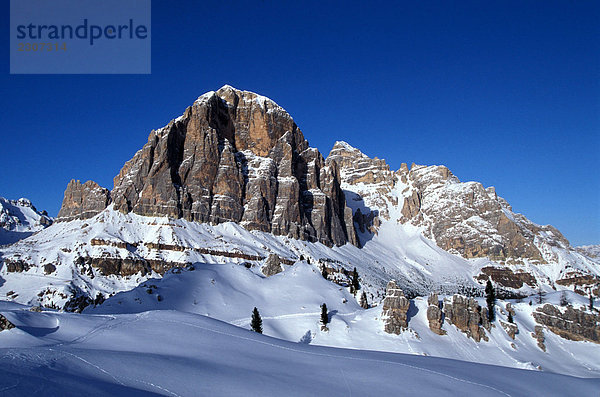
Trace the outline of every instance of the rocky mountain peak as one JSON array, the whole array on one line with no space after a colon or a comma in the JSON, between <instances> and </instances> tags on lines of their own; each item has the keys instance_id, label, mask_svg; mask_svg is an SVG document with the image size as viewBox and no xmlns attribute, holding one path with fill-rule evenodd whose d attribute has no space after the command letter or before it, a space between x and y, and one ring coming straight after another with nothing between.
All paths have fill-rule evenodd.
<instances>
[{"instance_id":1,"label":"rocky mountain peak","mask_svg":"<svg viewBox=\"0 0 600 397\"><path fill-rule=\"evenodd\" d=\"M353 217L359 231L377 233L381 222L390 220L423 228L423 233L444 249L468 258L479 257L490 257L497 260L504 260L508 258L525 258L540 262L556 261L551 247L569 248L569 242L552 226L540 226L530 221L521 214L516 214L505 200L498 196L494 187L485 188L478 182L461 182L447 167L438 165L432 166L412 164L410 168L404 162L398 171L392 172L384 160L369 157L346 142L337 141L326 160L326 164L335 163L338 167L347 203L353 210Z\"/></svg>"},{"instance_id":2,"label":"rocky mountain peak","mask_svg":"<svg viewBox=\"0 0 600 397\"><path fill-rule=\"evenodd\" d=\"M255 93L239 90L227 85L216 91L203 94L179 117L160 129L151 132L146 145L127 162L114 180L114 187L110 195L114 208L125 213L132 212L142 215L181 218L192 221L218 223L233 221L249 228L312 241L319 241L327 245L341 245L347 242L357 243L351 213L347 207L335 167L327 165L317 149L310 148L301 131L287 112L273 101ZM70 192L82 190L77 186L67 187L61 213L65 218L85 213L75 202L81 196Z\"/></svg>"},{"instance_id":3,"label":"rocky mountain peak","mask_svg":"<svg viewBox=\"0 0 600 397\"><path fill-rule=\"evenodd\" d=\"M397 205L397 198L391 194L396 182L396 177L385 160L369 157L346 142L337 141L328 156L326 161L328 165L335 164L340 173L341 186L345 194L348 206L352 208L354 222L361 233L376 232L381 220L388 220L390 216L390 208Z\"/></svg>"},{"instance_id":4,"label":"rocky mountain peak","mask_svg":"<svg viewBox=\"0 0 600 397\"><path fill-rule=\"evenodd\" d=\"M57 218L58 221L69 221L75 219L87 219L94 216L107 207L110 202L110 193L107 189L100 186L95 182L90 180L82 184L79 180L71 180L65 190L63 202Z\"/></svg>"}]
</instances>

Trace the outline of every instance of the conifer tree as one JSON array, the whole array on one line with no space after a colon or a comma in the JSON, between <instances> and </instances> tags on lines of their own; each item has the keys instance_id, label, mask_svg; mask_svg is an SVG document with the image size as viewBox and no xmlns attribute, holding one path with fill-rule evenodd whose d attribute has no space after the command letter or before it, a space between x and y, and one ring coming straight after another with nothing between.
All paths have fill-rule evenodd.
<instances>
[{"instance_id":1,"label":"conifer tree","mask_svg":"<svg viewBox=\"0 0 600 397\"><path fill-rule=\"evenodd\" d=\"M509 323L513 323L514 321L511 311L510 313L509 311L508 316L508 321Z\"/></svg>"},{"instance_id":2,"label":"conifer tree","mask_svg":"<svg viewBox=\"0 0 600 397\"><path fill-rule=\"evenodd\" d=\"M365 291L363 291L359 302L361 307L365 309L367 309L369 308L367 296Z\"/></svg>"},{"instance_id":3,"label":"conifer tree","mask_svg":"<svg viewBox=\"0 0 600 397\"><path fill-rule=\"evenodd\" d=\"M262 320L258 310L255 306L252 314L251 325L252 331L262 334L263 331L262 326Z\"/></svg>"},{"instance_id":4,"label":"conifer tree","mask_svg":"<svg viewBox=\"0 0 600 397\"><path fill-rule=\"evenodd\" d=\"M324 264L322 268L322 273L321 273L323 277L323 278L328 279L328 275L327 268Z\"/></svg>"},{"instance_id":5,"label":"conifer tree","mask_svg":"<svg viewBox=\"0 0 600 397\"><path fill-rule=\"evenodd\" d=\"M593 296L591 291L590 289L589 300L589 307L590 311L592 311L593 313L594 307L594 303Z\"/></svg>"},{"instance_id":6,"label":"conifer tree","mask_svg":"<svg viewBox=\"0 0 600 397\"><path fill-rule=\"evenodd\" d=\"M538 304L542 304L543 303L545 294L546 294L542 289L541 285L538 286L537 297L537 302Z\"/></svg>"},{"instance_id":7,"label":"conifer tree","mask_svg":"<svg viewBox=\"0 0 600 397\"><path fill-rule=\"evenodd\" d=\"M495 312L494 308L496 301L495 292L492 284L490 280L488 280L486 286L485 290L486 296L486 300L488 311L488 318L490 322L494 321L495 317Z\"/></svg>"},{"instance_id":8,"label":"conifer tree","mask_svg":"<svg viewBox=\"0 0 600 397\"><path fill-rule=\"evenodd\" d=\"M326 326L327 325L329 321L328 316L328 312L327 307L325 303L324 302L321 306L321 321L324 326Z\"/></svg>"},{"instance_id":9,"label":"conifer tree","mask_svg":"<svg viewBox=\"0 0 600 397\"><path fill-rule=\"evenodd\" d=\"M351 291L354 295L360 289L359 278L358 273L356 267L353 270L352 274L351 287Z\"/></svg>"},{"instance_id":10,"label":"conifer tree","mask_svg":"<svg viewBox=\"0 0 600 397\"><path fill-rule=\"evenodd\" d=\"M565 291L562 291L560 298L560 305L563 306L567 306L569 304L569 300L568 299Z\"/></svg>"}]
</instances>

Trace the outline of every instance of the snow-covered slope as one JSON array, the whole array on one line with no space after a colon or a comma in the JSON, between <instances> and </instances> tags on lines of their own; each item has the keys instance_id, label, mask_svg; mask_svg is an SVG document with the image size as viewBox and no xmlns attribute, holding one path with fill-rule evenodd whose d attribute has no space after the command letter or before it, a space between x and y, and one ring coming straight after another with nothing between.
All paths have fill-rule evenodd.
<instances>
[{"instance_id":1,"label":"snow-covered slope","mask_svg":"<svg viewBox=\"0 0 600 397\"><path fill-rule=\"evenodd\" d=\"M257 269L234 264L195 264L192 269L177 270L167 273L164 278L148 280L134 290L118 294L96 307L89 306L84 312L105 314L126 313L139 313L151 310L172 310L206 315L248 329L253 306L259 308L263 320L265 334L290 341L365 350L376 350L442 357L527 369L537 369L585 377L600 377L600 345L587 342L567 341L547 331L545 340L546 352L542 351L532 335L536 324L531 314L539 305L530 306L528 302L512 302L519 331L513 341L498 323L491 329L489 341L477 343L446 322L443 327L448 335L437 335L429 329L427 317L427 299L415 298L409 311L409 330L398 335L384 333L381 306L363 310L349 290L324 279L318 270L304 262L298 262L281 273L267 278ZM321 332L319 324L321 303L326 303L330 313L329 332ZM586 299L575 294L569 294L570 301L576 306L585 306ZM507 313L502 302L498 309L499 320L507 322ZM545 301L558 304L559 293L548 295Z\"/></svg>"},{"instance_id":2,"label":"snow-covered slope","mask_svg":"<svg viewBox=\"0 0 600 397\"><path fill-rule=\"evenodd\" d=\"M209 224L121 213L108 208L91 219L57 223L29 238L0 250L5 265L0 271L5 281L0 287L0 295L8 295L17 302L28 304L41 304L62 308L68 300L84 295L94 298L99 293L105 295L133 288L148 277L158 276L162 269L199 262L205 263L246 262L260 265L272 252L292 263L302 257L309 260L312 265L349 270L357 268L371 301L379 302L387 282L394 277L407 293L425 295L433 290L448 293L480 288L473 278L480 268L491 263L485 259L468 260L448 253L422 235L419 228L408 225L382 224L379 233L360 248L349 244L339 247L330 248L322 244L296 240L259 231L249 231L232 222L213 226ZM132 268L124 275L124 262L133 263ZM111 265L120 266L121 272L111 273Z\"/></svg>"},{"instance_id":3,"label":"snow-covered slope","mask_svg":"<svg viewBox=\"0 0 600 397\"><path fill-rule=\"evenodd\" d=\"M157 217L146 217L133 214L123 214L109 207L92 219L58 223L26 239L0 250L0 254L5 265L0 271L5 281L0 287L0 294L9 296L19 303L40 304L63 308L66 302L84 294L93 299L99 293L105 296L132 288L149 277L155 276L174 266L182 266L198 262L206 263L247 262L259 265L272 253L292 263L303 257L320 268L324 265L332 269L357 269L371 301L379 303L388 280L393 279L410 295L427 295L431 290L447 294L457 293L483 293L477 278L482 269L493 267L496 263L486 258L466 259L443 250L423 235L422 228L398 223L392 220L382 222L377 234L370 236L361 249L351 244L330 248L322 244L296 240L259 231L249 231L232 222L214 225ZM600 274L600 268L593 260L577 252L557 249L558 257L572 271L582 267L590 274ZM525 261L517 263L505 263L506 267L515 267L515 273L525 268L540 279L552 282L562 276L562 267L549 265L540 266ZM517 291L526 294L535 292L533 286L525 284ZM555 284L554 289L573 289L567 285ZM542 288L552 292L551 284Z\"/></svg>"},{"instance_id":4,"label":"snow-covered slope","mask_svg":"<svg viewBox=\"0 0 600 397\"><path fill-rule=\"evenodd\" d=\"M0 197L0 245L11 244L19 240L23 239L48 226L52 223L52 219L45 214L36 210L36 209L28 199L22 198L18 200L10 200Z\"/></svg>"},{"instance_id":5,"label":"snow-covered slope","mask_svg":"<svg viewBox=\"0 0 600 397\"><path fill-rule=\"evenodd\" d=\"M449 392L466 396L594 395L600 386L600 379L585 379L535 371L519 370L430 357L329 348L279 340L247 331L207 317L178 311L153 311L134 314L94 315L59 313L32 313L13 306L3 306L3 312L18 328L0 333L0 389L12 395L26 395L55 396L153 395L176 396L214 395L367 395L445 395Z\"/></svg>"},{"instance_id":6,"label":"snow-covered slope","mask_svg":"<svg viewBox=\"0 0 600 397\"><path fill-rule=\"evenodd\" d=\"M482 258L468 260L446 252L422 235L418 227L383 222L376 234L360 248L350 245L331 248L322 245L256 231L251 232L234 223L211 225L185 221L120 213L109 208L92 219L58 223L1 251L4 261L37 264L20 272L8 272L8 265L1 270L4 282L0 287L0 295L18 303L73 309L86 297L116 295L97 307L89 306L85 311L91 313L116 314L162 309L201 314L248 328L252 307L257 306L263 315L266 334L291 341L303 341L321 345L431 355L529 369L536 368L579 376L600 376L600 346L586 342L570 342L547 331L547 353L542 352L531 335L536 324L530 314L538 306L514 302L520 333L514 342L498 324L491 331L489 342L476 343L449 323L444 324L447 335L436 335L428 327L426 298L414 298L410 311L409 330L397 336L384 333L380 305L364 311L345 287L322 278L320 269L324 264L331 270L356 267L370 305L378 305L383 298L385 283L394 278L408 291L424 294L432 290L450 293L477 287L472 275L491 261ZM109 261L142 261L174 268L161 277L156 271L136 272L130 275L102 274L106 269L93 259ZM266 279L260 270L270 253L288 260L282 273ZM333 315L329 333L321 333L318 324L320 306L326 302ZM570 300L577 305L586 304L586 298L570 292ZM341 273L333 273L329 277L342 283L349 280ZM558 303L558 292L548 296ZM47 264L55 267L47 275ZM505 312L498 315L507 321Z\"/></svg>"}]
</instances>

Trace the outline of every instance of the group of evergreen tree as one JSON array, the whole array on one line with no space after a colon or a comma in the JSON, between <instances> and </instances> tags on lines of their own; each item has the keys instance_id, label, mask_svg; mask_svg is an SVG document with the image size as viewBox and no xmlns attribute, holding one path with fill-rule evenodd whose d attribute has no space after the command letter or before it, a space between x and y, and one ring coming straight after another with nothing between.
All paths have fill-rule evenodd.
<instances>
[{"instance_id":1,"label":"group of evergreen tree","mask_svg":"<svg viewBox=\"0 0 600 397\"><path fill-rule=\"evenodd\" d=\"M251 323L251 327L252 331L262 334L263 330L262 325L262 320L258 310L255 306L252 313ZM355 295L358 290L360 289L359 276L356 268L354 268L352 273L350 286L351 292ZM321 322L325 327L329 322L328 311L327 307L324 302L321 306ZM368 308L367 295L363 290L360 301L360 305L365 308ZM322 275L326 280L328 277L328 273L327 269L324 264L321 270Z\"/></svg>"},{"instance_id":2,"label":"group of evergreen tree","mask_svg":"<svg viewBox=\"0 0 600 397\"><path fill-rule=\"evenodd\" d=\"M251 322L251 327L252 331L263 334L262 319L258 310L255 306L252 313ZM327 307L324 302L321 306L321 322L325 327L329 322L328 311Z\"/></svg>"}]
</instances>

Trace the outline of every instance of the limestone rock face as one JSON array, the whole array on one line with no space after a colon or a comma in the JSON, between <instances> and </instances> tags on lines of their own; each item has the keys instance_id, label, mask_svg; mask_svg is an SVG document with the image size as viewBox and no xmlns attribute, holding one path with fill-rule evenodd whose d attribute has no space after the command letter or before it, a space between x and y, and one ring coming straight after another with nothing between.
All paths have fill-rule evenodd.
<instances>
[{"instance_id":1,"label":"limestone rock face","mask_svg":"<svg viewBox=\"0 0 600 397\"><path fill-rule=\"evenodd\" d=\"M480 183L472 182L462 183L444 166L414 166L408 171L401 169L399 173L407 182L408 187L402 210L402 221L426 227L426 234L435 240L440 247L446 250L453 250L468 258L489 256L498 259L511 257L518 258L526 258L543 261L542 254L534 242L536 235L543 231L549 244L564 247L570 246L568 242L553 226L540 226L534 224L521 215L512 213L512 209L504 199L498 197L493 187L485 189Z\"/></svg>"},{"instance_id":2,"label":"limestone rock face","mask_svg":"<svg viewBox=\"0 0 600 397\"><path fill-rule=\"evenodd\" d=\"M600 343L600 315L576 309L568 305L564 312L554 305L546 304L542 307L537 309L533 314L534 319L540 324L544 325L552 332L566 339L577 341L584 340L596 343Z\"/></svg>"},{"instance_id":3,"label":"limestone rock face","mask_svg":"<svg viewBox=\"0 0 600 397\"><path fill-rule=\"evenodd\" d=\"M321 242L329 246L357 242L350 213L340 186L339 172L335 166L326 164L318 150L309 147L302 133L288 113L271 100L256 94L225 86L218 91L203 95L179 117L164 127L151 133L147 143L122 169L113 182L115 186L111 194L115 208L123 212L133 212L141 215L183 218L190 221L219 223L231 221L239 223L247 228L295 238Z\"/></svg>"},{"instance_id":4,"label":"limestone rock face","mask_svg":"<svg viewBox=\"0 0 600 397\"><path fill-rule=\"evenodd\" d=\"M262 270L263 274L268 277L279 273L283 271L283 268L279 256L275 254L270 254L261 270Z\"/></svg>"},{"instance_id":5,"label":"limestone rock face","mask_svg":"<svg viewBox=\"0 0 600 397\"><path fill-rule=\"evenodd\" d=\"M447 321L454 325L468 336L478 342L482 339L487 342L488 338L484 330L485 325L489 328L489 323L487 319L487 308L481 308L475 300L461 295L453 295L451 302L447 301L444 302L444 311Z\"/></svg>"},{"instance_id":6,"label":"limestone rock face","mask_svg":"<svg viewBox=\"0 0 600 397\"><path fill-rule=\"evenodd\" d=\"M446 331L442 329L443 323L443 313L439 305L438 294L434 293L429 296L428 301L427 317L429 324L429 328L435 333L439 335L445 335Z\"/></svg>"},{"instance_id":7,"label":"limestone rock face","mask_svg":"<svg viewBox=\"0 0 600 397\"><path fill-rule=\"evenodd\" d=\"M69 221L75 219L87 219L96 215L107 207L110 202L110 192L106 189L99 186L96 182L88 181L82 184L77 180L71 180L67 186L61 208L58 215L57 221Z\"/></svg>"},{"instance_id":8,"label":"limestone rock face","mask_svg":"<svg viewBox=\"0 0 600 397\"><path fill-rule=\"evenodd\" d=\"M405 297L403 291L397 286L395 281L393 280L388 283L386 290L386 295L383 301L383 308L382 317L384 321L384 329L386 333L400 334L404 329L408 328L407 313L411 302Z\"/></svg>"},{"instance_id":9,"label":"limestone rock face","mask_svg":"<svg viewBox=\"0 0 600 397\"><path fill-rule=\"evenodd\" d=\"M353 210L353 219L356 225L362 233L368 232L376 233L381 221L390 219L390 207L397 205L397 198L391 194L394 187L396 178L389 166L384 160L376 158L371 159L359 150L342 141L337 141L326 159L326 164L330 165L335 164L339 170L341 185L345 193L347 205Z\"/></svg>"}]
</instances>

